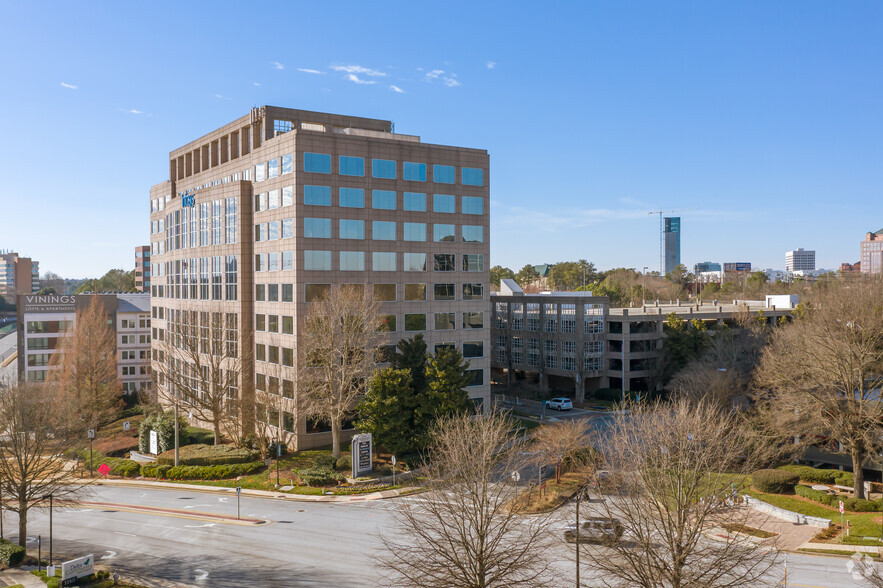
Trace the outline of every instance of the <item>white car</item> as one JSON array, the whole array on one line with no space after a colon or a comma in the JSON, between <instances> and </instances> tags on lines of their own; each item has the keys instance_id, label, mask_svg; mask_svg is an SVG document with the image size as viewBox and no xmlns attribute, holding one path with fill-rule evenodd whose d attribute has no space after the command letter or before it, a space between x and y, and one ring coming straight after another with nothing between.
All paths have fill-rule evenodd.
<instances>
[{"instance_id":1,"label":"white car","mask_svg":"<svg viewBox=\"0 0 883 588\"><path fill-rule=\"evenodd\" d=\"M573 408L573 404L569 398L565 398L553 398L549 400L545 401L545 407L550 409L554 408L560 411L563 410L568 410Z\"/></svg>"}]
</instances>

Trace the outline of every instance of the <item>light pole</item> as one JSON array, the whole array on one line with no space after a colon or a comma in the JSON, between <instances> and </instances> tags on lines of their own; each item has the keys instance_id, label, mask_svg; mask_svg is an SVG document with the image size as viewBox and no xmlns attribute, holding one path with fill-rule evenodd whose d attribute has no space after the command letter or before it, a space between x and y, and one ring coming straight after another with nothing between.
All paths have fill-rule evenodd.
<instances>
[{"instance_id":1,"label":"light pole","mask_svg":"<svg viewBox=\"0 0 883 588\"><path fill-rule=\"evenodd\" d=\"M645 266L642 273L642 306L646 306L646 274L649 268Z\"/></svg>"},{"instance_id":2,"label":"light pole","mask_svg":"<svg viewBox=\"0 0 883 588\"><path fill-rule=\"evenodd\" d=\"M49 530L50 534L49 541L49 565L52 565L53 557L53 494L52 493L43 496L44 501L48 497L50 505L49 514Z\"/></svg>"},{"instance_id":3,"label":"light pole","mask_svg":"<svg viewBox=\"0 0 883 588\"><path fill-rule=\"evenodd\" d=\"M174 463L175 467L178 467L179 459L179 433L178 410L178 403L176 397L174 405Z\"/></svg>"}]
</instances>

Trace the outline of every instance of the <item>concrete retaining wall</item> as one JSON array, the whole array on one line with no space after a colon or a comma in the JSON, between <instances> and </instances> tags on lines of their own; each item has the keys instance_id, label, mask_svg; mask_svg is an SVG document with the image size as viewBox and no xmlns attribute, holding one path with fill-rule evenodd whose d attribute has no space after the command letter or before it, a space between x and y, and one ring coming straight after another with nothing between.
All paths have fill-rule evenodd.
<instances>
[{"instance_id":1,"label":"concrete retaining wall","mask_svg":"<svg viewBox=\"0 0 883 588\"><path fill-rule=\"evenodd\" d=\"M771 505L760 500L747 496L743 496L745 503L757 510L775 517L796 522L798 524L804 524L825 529L831 526L831 521L828 519L810 516L797 513Z\"/></svg>"}]
</instances>

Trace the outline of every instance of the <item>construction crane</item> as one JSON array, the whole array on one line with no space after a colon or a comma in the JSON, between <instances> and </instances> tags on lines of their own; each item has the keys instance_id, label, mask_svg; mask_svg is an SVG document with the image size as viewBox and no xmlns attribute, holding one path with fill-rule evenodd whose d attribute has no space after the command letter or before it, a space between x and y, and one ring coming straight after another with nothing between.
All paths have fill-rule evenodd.
<instances>
[{"instance_id":1,"label":"construction crane","mask_svg":"<svg viewBox=\"0 0 883 588\"><path fill-rule=\"evenodd\" d=\"M659 271L661 276L665 276L665 253L664 242L665 238L664 233L664 214L668 214L685 211L696 210L696 208L679 209L671 210L665 210L661 209L654 211L649 211L648 215L659 214L659 233L660 243L659 252L660 260Z\"/></svg>"}]
</instances>

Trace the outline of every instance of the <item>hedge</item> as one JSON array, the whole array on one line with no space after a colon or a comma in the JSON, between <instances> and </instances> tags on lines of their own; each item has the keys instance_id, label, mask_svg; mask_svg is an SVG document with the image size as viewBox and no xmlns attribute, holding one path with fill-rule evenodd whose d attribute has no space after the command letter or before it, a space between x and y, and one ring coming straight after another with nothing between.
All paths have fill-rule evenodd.
<instances>
[{"instance_id":1,"label":"hedge","mask_svg":"<svg viewBox=\"0 0 883 588\"><path fill-rule=\"evenodd\" d=\"M97 472L97 468L102 464L106 464L111 468L109 474L124 477L137 477L140 473L140 464L132 460L121 458L107 457L96 451L92 451L92 470ZM84 450L79 453L83 456L84 462L84 467L88 469L90 465L89 450Z\"/></svg>"},{"instance_id":2,"label":"hedge","mask_svg":"<svg viewBox=\"0 0 883 588\"><path fill-rule=\"evenodd\" d=\"M247 463L257 460L258 453L248 449L238 448L228 445L213 445L197 444L179 447L179 465L196 466L211 466L215 465ZM156 463L160 465L174 465L174 448L157 456Z\"/></svg>"},{"instance_id":3,"label":"hedge","mask_svg":"<svg viewBox=\"0 0 883 588\"><path fill-rule=\"evenodd\" d=\"M141 466L141 475L145 477L161 478L165 478L167 473L174 466L168 465L145 464Z\"/></svg>"},{"instance_id":4,"label":"hedge","mask_svg":"<svg viewBox=\"0 0 883 588\"><path fill-rule=\"evenodd\" d=\"M753 486L758 490L762 492L781 494L789 494L794 493L794 487L799 481L799 475L788 471L773 469L762 469L752 473L751 477Z\"/></svg>"},{"instance_id":5,"label":"hedge","mask_svg":"<svg viewBox=\"0 0 883 588\"><path fill-rule=\"evenodd\" d=\"M24 558L26 551L25 547L22 547L7 540L3 539L0 542L0 563L8 567L18 565Z\"/></svg>"},{"instance_id":6,"label":"hedge","mask_svg":"<svg viewBox=\"0 0 883 588\"><path fill-rule=\"evenodd\" d=\"M250 474L264 467L264 463L260 461L238 464L228 464L209 466L183 466L173 467L167 470L164 477L176 480L211 480L231 478Z\"/></svg>"},{"instance_id":7,"label":"hedge","mask_svg":"<svg viewBox=\"0 0 883 588\"><path fill-rule=\"evenodd\" d=\"M792 465L781 466L777 469L788 471L797 474L801 480L815 484L836 484L835 480L843 473L839 470L827 469L819 469L804 465Z\"/></svg>"},{"instance_id":8,"label":"hedge","mask_svg":"<svg viewBox=\"0 0 883 588\"><path fill-rule=\"evenodd\" d=\"M843 501L845 510L853 512L875 512L881 510L881 500L871 500L852 498L847 498L839 495L822 492L803 485L797 485L794 489L797 495L807 498L816 502L837 508L839 501Z\"/></svg>"}]
</instances>

